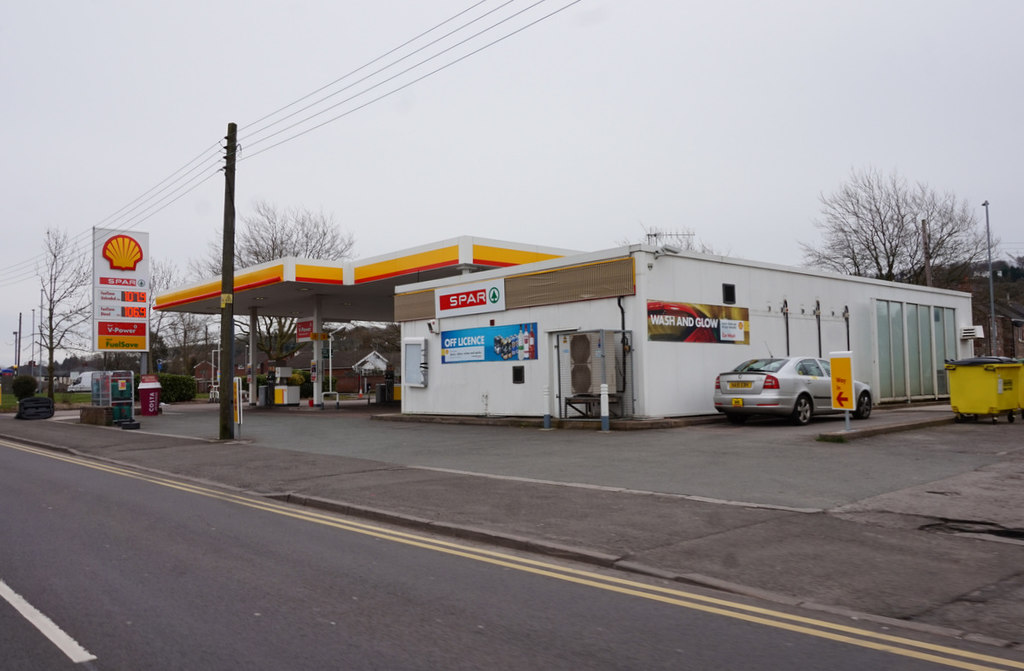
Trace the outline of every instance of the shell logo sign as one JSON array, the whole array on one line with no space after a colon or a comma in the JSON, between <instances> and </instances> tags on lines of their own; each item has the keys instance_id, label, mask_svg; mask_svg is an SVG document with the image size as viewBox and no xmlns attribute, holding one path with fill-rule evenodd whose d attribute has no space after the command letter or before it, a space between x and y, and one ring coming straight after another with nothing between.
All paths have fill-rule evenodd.
<instances>
[{"instance_id":1,"label":"shell logo sign","mask_svg":"<svg viewBox=\"0 0 1024 671\"><path fill-rule=\"evenodd\" d=\"M142 247L138 241L127 235L119 234L108 239L102 249L102 257L108 261L111 269L135 271L138 264L143 258L143 252Z\"/></svg>"},{"instance_id":2,"label":"shell logo sign","mask_svg":"<svg viewBox=\"0 0 1024 671\"><path fill-rule=\"evenodd\" d=\"M93 250L93 337L94 351L149 351L149 315L151 300L149 285L148 234L99 229L94 229Z\"/></svg>"}]
</instances>

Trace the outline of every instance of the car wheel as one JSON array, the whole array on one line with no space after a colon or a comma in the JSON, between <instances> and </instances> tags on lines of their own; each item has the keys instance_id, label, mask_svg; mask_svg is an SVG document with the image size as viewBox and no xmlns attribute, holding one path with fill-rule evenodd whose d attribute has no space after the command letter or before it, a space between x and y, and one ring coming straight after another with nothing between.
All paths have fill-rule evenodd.
<instances>
[{"instance_id":1,"label":"car wheel","mask_svg":"<svg viewBox=\"0 0 1024 671\"><path fill-rule=\"evenodd\" d=\"M807 395L802 395L798 397L791 415L791 421L797 425L805 425L809 423L813 414L813 406L810 399Z\"/></svg>"},{"instance_id":2,"label":"car wheel","mask_svg":"<svg viewBox=\"0 0 1024 671\"><path fill-rule=\"evenodd\" d=\"M858 398L856 409L852 416L856 419L861 420L869 418L872 411L872 400L870 395L867 391L863 391Z\"/></svg>"},{"instance_id":3,"label":"car wheel","mask_svg":"<svg viewBox=\"0 0 1024 671\"><path fill-rule=\"evenodd\" d=\"M725 415L727 420L731 423L736 425L740 425L744 424L747 420L749 416L733 413L726 413Z\"/></svg>"}]
</instances>

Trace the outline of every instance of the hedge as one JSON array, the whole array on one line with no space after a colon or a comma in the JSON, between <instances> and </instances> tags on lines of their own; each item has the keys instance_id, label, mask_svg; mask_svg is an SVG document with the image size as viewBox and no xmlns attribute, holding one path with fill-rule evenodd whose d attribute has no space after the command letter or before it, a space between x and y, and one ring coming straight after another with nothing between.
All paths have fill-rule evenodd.
<instances>
[{"instance_id":1,"label":"hedge","mask_svg":"<svg viewBox=\"0 0 1024 671\"><path fill-rule=\"evenodd\" d=\"M196 396L197 390L195 378L191 376L166 374L160 373L157 377L161 386L160 397L161 402L171 403L193 401ZM136 398L138 398L138 387L140 379L137 375L135 379L136 391Z\"/></svg>"}]
</instances>

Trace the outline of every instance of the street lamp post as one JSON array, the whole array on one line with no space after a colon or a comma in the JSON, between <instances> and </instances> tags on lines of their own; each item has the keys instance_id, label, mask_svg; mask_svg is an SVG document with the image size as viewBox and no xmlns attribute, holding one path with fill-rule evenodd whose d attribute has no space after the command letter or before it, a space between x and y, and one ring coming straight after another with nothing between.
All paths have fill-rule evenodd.
<instances>
[{"instance_id":1,"label":"street lamp post","mask_svg":"<svg viewBox=\"0 0 1024 671\"><path fill-rule=\"evenodd\" d=\"M985 208L986 220L986 235L988 258L988 276L990 299L990 325L991 333L989 339L989 356L995 355L994 345L996 337L996 322L994 306L994 295L993 272L989 218L989 201L985 200L981 205Z\"/></svg>"}]
</instances>

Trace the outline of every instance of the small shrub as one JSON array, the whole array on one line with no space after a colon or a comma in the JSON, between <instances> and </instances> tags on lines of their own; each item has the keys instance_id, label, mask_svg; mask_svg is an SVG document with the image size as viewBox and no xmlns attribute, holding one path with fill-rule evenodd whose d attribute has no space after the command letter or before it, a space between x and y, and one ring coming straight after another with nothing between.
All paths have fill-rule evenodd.
<instances>
[{"instance_id":1,"label":"small shrub","mask_svg":"<svg viewBox=\"0 0 1024 671\"><path fill-rule=\"evenodd\" d=\"M20 400L34 396L36 393L38 383L35 377L28 375L18 375L12 381L12 390L16 398Z\"/></svg>"},{"instance_id":2,"label":"small shrub","mask_svg":"<svg viewBox=\"0 0 1024 671\"><path fill-rule=\"evenodd\" d=\"M312 397L312 384L310 380L310 373L307 371L294 371L289 379L289 385L299 387L300 391L300 398L307 398Z\"/></svg>"}]
</instances>

